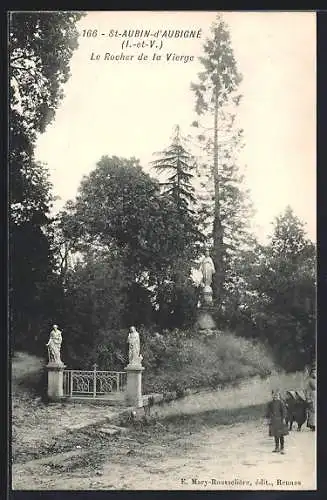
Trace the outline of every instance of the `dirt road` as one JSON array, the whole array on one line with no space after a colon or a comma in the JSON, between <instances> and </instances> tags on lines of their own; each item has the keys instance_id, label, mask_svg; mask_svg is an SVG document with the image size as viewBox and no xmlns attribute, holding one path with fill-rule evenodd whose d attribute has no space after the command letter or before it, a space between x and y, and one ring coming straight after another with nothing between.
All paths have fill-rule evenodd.
<instances>
[{"instance_id":1,"label":"dirt road","mask_svg":"<svg viewBox=\"0 0 327 500\"><path fill-rule=\"evenodd\" d=\"M14 452L15 462L12 468L12 488L18 490L156 490L163 489L174 490L191 489L202 490L245 489L306 490L315 489L315 442L316 434L303 427L302 432L292 431L286 439L286 455L272 453L273 445L272 438L268 437L267 428L262 417L272 388L299 388L303 385L302 374L272 376L266 380L256 379L222 391L209 391L192 395L163 406L153 408L152 417L147 425L139 423L122 429L122 434L111 435L103 432L103 424L97 424L88 429L82 428L93 419L108 416L111 410L103 408L57 405L46 407L36 402L32 409L30 402L24 406L20 400L14 408L15 426Z\"/></svg>"},{"instance_id":2,"label":"dirt road","mask_svg":"<svg viewBox=\"0 0 327 500\"><path fill-rule=\"evenodd\" d=\"M315 489L315 433L305 428L300 432L292 431L287 438L285 455L272 453L273 445L272 438L267 437L267 429L262 420L254 417L262 412L260 407L251 407L222 416L219 412L212 411L196 416L184 416L164 424L158 422L146 428L131 430L118 436L104 436L96 430L91 444L84 448L82 436L80 438L81 448L78 444L68 452L59 454L13 466L13 489L55 490L107 490L124 489L128 490L165 489L171 490L192 489L200 490L247 489L308 490ZM228 425L218 424L229 416L234 423ZM240 423L236 420L247 420Z\"/></svg>"}]
</instances>

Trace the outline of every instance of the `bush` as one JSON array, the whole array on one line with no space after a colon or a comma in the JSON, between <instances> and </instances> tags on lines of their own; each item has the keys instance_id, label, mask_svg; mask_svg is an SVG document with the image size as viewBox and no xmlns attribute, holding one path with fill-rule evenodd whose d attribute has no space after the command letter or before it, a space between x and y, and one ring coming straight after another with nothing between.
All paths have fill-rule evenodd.
<instances>
[{"instance_id":1,"label":"bush","mask_svg":"<svg viewBox=\"0 0 327 500\"><path fill-rule=\"evenodd\" d=\"M42 399L46 399L47 395L47 372L45 367L46 363L46 360L23 352L16 352L12 359L12 374L11 383L12 395L22 398L28 399L42 396Z\"/></svg>"},{"instance_id":2,"label":"bush","mask_svg":"<svg viewBox=\"0 0 327 500\"><path fill-rule=\"evenodd\" d=\"M151 337L143 338L142 348L145 370L143 380L143 390L148 393L176 391L181 394L187 388L212 387L222 386L254 376L266 377L274 371L274 364L266 350L260 343L235 336L229 333L221 334L217 332L209 337L195 336L193 331L189 334L175 331L164 336L157 334Z\"/></svg>"},{"instance_id":3,"label":"bush","mask_svg":"<svg viewBox=\"0 0 327 500\"><path fill-rule=\"evenodd\" d=\"M212 387L224 386L254 376L267 377L274 369L274 364L270 355L264 346L257 341L242 338L229 333L215 333L209 337L200 336L199 332L195 330L182 330L164 331L160 334L144 328L139 328L144 367L143 386L143 393L159 392L163 393L176 392L181 396L187 388ZM113 330L99 332L95 346L82 361L77 359L70 368L88 369L92 368L92 364L96 362L99 369L108 370L123 370L128 362L127 330Z\"/></svg>"},{"instance_id":4,"label":"bush","mask_svg":"<svg viewBox=\"0 0 327 500\"><path fill-rule=\"evenodd\" d=\"M182 330L164 331L160 334L145 328L138 328L140 334L141 348L145 370L143 378L143 393L157 392L164 393L175 392L181 397L187 388L216 387L234 383L253 376L267 377L274 369L274 364L270 355L264 346L257 341L238 337L230 333L223 333L215 332L210 336L201 336L197 330ZM86 357L75 360L68 368L91 369L93 363L97 363L98 369L123 371L128 361L127 330L117 330L104 330L98 333L94 349L89 350ZM64 358L67 364L68 359Z\"/></svg>"}]
</instances>

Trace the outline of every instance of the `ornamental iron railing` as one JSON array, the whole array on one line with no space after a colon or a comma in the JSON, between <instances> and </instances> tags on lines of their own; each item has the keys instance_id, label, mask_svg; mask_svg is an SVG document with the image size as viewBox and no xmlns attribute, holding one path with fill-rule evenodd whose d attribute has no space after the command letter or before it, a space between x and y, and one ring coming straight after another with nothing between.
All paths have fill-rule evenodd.
<instances>
[{"instance_id":1,"label":"ornamental iron railing","mask_svg":"<svg viewBox=\"0 0 327 500\"><path fill-rule=\"evenodd\" d=\"M93 398L102 397L109 394L116 393L114 394L124 392L127 380L127 372L105 371L97 370L97 365L94 365L93 370L86 371L84 370L64 370L63 375L63 388L64 396L71 397L89 397Z\"/></svg>"}]
</instances>

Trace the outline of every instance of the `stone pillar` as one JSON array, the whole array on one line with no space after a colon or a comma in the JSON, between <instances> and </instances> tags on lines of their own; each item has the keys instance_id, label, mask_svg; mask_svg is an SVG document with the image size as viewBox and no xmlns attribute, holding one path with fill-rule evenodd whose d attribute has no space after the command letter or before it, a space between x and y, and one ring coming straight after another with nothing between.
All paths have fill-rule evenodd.
<instances>
[{"instance_id":1,"label":"stone pillar","mask_svg":"<svg viewBox=\"0 0 327 500\"><path fill-rule=\"evenodd\" d=\"M211 309L211 308L207 306L205 307L201 307L199 311L198 312L197 321L197 325L196 325L201 332L210 333L217 328L214 320L212 316Z\"/></svg>"},{"instance_id":2,"label":"stone pillar","mask_svg":"<svg viewBox=\"0 0 327 500\"><path fill-rule=\"evenodd\" d=\"M137 408L143 407L142 386L142 373L145 369L140 365L133 365L129 364L125 369L127 373L127 383L126 398L126 402L129 406L133 406Z\"/></svg>"},{"instance_id":3,"label":"stone pillar","mask_svg":"<svg viewBox=\"0 0 327 500\"><path fill-rule=\"evenodd\" d=\"M59 401L64 397L63 390L63 372L66 366L66 365L53 362L49 362L46 367L48 372L48 389L47 393L49 400L54 401Z\"/></svg>"},{"instance_id":4,"label":"stone pillar","mask_svg":"<svg viewBox=\"0 0 327 500\"><path fill-rule=\"evenodd\" d=\"M208 285L204 287L202 294L202 303L199 309L197 317L197 323L196 325L200 331L210 334L212 331L216 329L216 325L212 315L213 308L212 291L212 287Z\"/></svg>"}]
</instances>

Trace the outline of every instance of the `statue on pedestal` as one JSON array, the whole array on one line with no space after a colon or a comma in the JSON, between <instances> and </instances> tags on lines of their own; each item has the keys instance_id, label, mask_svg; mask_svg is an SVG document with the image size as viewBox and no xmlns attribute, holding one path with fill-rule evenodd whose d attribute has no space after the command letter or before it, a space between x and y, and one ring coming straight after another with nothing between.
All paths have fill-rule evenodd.
<instances>
[{"instance_id":1,"label":"statue on pedestal","mask_svg":"<svg viewBox=\"0 0 327 500\"><path fill-rule=\"evenodd\" d=\"M212 303L212 278L215 271L215 267L212 259L210 255L208 247L205 251L205 256L201 262L200 268L202 275L202 281L204 289L203 288L204 303Z\"/></svg>"},{"instance_id":2,"label":"statue on pedestal","mask_svg":"<svg viewBox=\"0 0 327 500\"><path fill-rule=\"evenodd\" d=\"M207 286L211 287L212 281L212 277L215 272L215 267L212 259L210 255L208 247L205 251L205 256L201 262L200 269L202 273L203 281L203 283L205 287Z\"/></svg>"},{"instance_id":3,"label":"statue on pedestal","mask_svg":"<svg viewBox=\"0 0 327 500\"><path fill-rule=\"evenodd\" d=\"M209 334L216 329L216 325L212 315L213 313L213 298L212 281L215 270L214 262L210 256L209 250L207 247L205 250L205 255L201 261L199 269L202 275L202 287L203 289L198 306L197 321L197 326L201 332Z\"/></svg>"},{"instance_id":4,"label":"statue on pedestal","mask_svg":"<svg viewBox=\"0 0 327 500\"><path fill-rule=\"evenodd\" d=\"M133 325L132 327L131 325L130 330L127 341L129 344L129 364L132 365L141 365L141 364L143 357L140 353L140 341L139 334Z\"/></svg>"},{"instance_id":5,"label":"statue on pedestal","mask_svg":"<svg viewBox=\"0 0 327 500\"><path fill-rule=\"evenodd\" d=\"M53 325L53 328L50 333L50 337L48 342L46 345L48 349L49 363L55 363L59 365L63 364L61 360L60 353L62 341L62 332L59 330L57 325Z\"/></svg>"}]
</instances>

